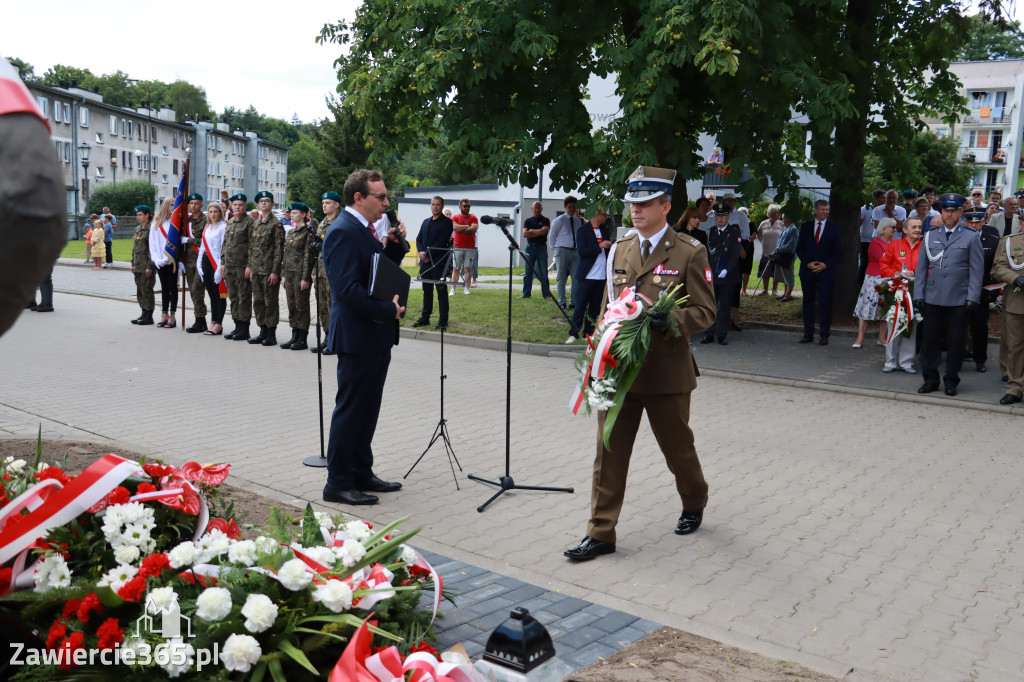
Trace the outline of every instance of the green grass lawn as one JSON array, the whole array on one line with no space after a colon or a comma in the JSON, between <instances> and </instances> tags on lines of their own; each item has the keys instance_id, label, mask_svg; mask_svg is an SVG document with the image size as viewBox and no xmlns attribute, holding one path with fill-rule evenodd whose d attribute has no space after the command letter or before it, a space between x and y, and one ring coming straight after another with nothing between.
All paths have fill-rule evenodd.
<instances>
[{"instance_id":1,"label":"green grass lawn","mask_svg":"<svg viewBox=\"0 0 1024 682\"><path fill-rule=\"evenodd\" d=\"M113 260L117 261L130 261L133 239L114 239L112 243ZM86 255L86 242L83 238L77 240L69 241L61 253L61 257L85 259Z\"/></svg>"}]
</instances>

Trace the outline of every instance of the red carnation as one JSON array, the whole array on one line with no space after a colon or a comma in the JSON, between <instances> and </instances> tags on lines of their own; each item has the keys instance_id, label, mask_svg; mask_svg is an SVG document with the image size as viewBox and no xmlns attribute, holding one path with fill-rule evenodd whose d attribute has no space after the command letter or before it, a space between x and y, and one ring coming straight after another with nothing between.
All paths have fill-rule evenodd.
<instances>
[{"instance_id":1,"label":"red carnation","mask_svg":"<svg viewBox=\"0 0 1024 682\"><path fill-rule=\"evenodd\" d=\"M63 485L67 485L71 480L62 470L56 467L50 466L35 474L35 478L40 481L48 479L54 479L58 481Z\"/></svg>"},{"instance_id":2,"label":"red carnation","mask_svg":"<svg viewBox=\"0 0 1024 682\"><path fill-rule=\"evenodd\" d=\"M98 643L100 650L110 650L114 649L116 645L122 642L124 638L124 630L118 627L119 623L116 618L111 617L107 619L101 624L97 630Z\"/></svg>"},{"instance_id":3,"label":"red carnation","mask_svg":"<svg viewBox=\"0 0 1024 682\"><path fill-rule=\"evenodd\" d=\"M118 596L127 601L134 602L139 602L143 593L145 592L147 585L146 576L139 575L127 582L117 591Z\"/></svg>"},{"instance_id":4,"label":"red carnation","mask_svg":"<svg viewBox=\"0 0 1024 682\"><path fill-rule=\"evenodd\" d=\"M176 475L180 474L179 470L173 466L153 464L143 464L143 470L153 478L161 478L170 475Z\"/></svg>"},{"instance_id":5,"label":"red carnation","mask_svg":"<svg viewBox=\"0 0 1024 682\"><path fill-rule=\"evenodd\" d=\"M234 519L228 520L221 518L213 518L208 522L207 531L219 530L231 539L238 540L242 538L240 529Z\"/></svg>"},{"instance_id":6,"label":"red carnation","mask_svg":"<svg viewBox=\"0 0 1024 682\"><path fill-rule=\"evenodd\" d=\"M423 652L430 654L435 657L438 657L438 652L435 648L423 641L422 641L410 648L409 652L410 654L414 653Z\"/></svg>"},{"instance_id":7,"label":"red carnation","mask_svg":"<svg viewBox=\"0 0 1024 682\"><path fill-rule=\"evenodd\" d=\"M212 485L218 485L226 479L231 465L229 464L213 464L201 465L196 462L188 462L182 467L181 472L183 476L191 480Z\"/></svg>"},{"instance_id":8,"label":"red carnation","mask_svg":"<svg viewBox=\"0 0 1024 682\"><path fill-rule=\"evenodd\" d=\"M53 623L50 628L47 636L46 645L48 649L54 649L57 642L65 637L66 633L66 627L63 622L58 620Z\"/></svg>"},{"instance_id":9,"label":"red carnation","mask_svg":"<svg viewBox=\"0 0 1024 682\"><path fill-rule=\"evenodd\" d=\"M59 659L60 663L59 667L66 670L71 668L73 664L74 652L79 649L83 649L84 634L80 632L74 632L59 645Z\"/></svg>"},{"instance_id":10,"label":"red carnation","mask_svg":"<svg viewBox=\"0 0 1024 682\"><path fill-rule=\"evenodd\" d=\"M84 623L88 622L93 612L100 613L105 609L95 593L90 593L83 598L77 613L78 620Z\"/></svg>"},{"instance_id":11,"label":"red carnation","mask_svg":"<svg viewBox=\"0 0 1024 682\"><path fill-rule=\"evenodd\" d=\"M137 487L137 493L140 494L156 492L157 488L152 484L147 482L142 482Z\"/></svg>"},{"instance_id":12,"label":"red carnation","mask_svg":"<svg viewBox=\"0 0 1024 682\"><path fill-rule=\"evenodd\" d=\"M67 620L76 615L82 600L77 598L72 598L67 601L64 607L62 614L63 619Z\"/></svg>"},{"instance_id":13,"label":"red carnation","mask_svg":"<svg viewBox=\"0 0 1024 682\"><path fill-rule=\"evenodd\" d=\"M108 495L111 504L126 504L130 500L131 494L129 490L122 486L117 486Z\"/></svg>"},{"instance_id":14,"label":"red carnation","mask_svg":"<svg viewBox=\"0 0 1024 682\"><path fill-rule=\"evenodd\" d=\"M170 567L168 556L164 553L155 553L147 556L141 562L138 574L139 577L159 576L162 571Z\"/></svg>"},{"instance_id":15,"label":"red carnation","mask_svg":"<svg viewBox=\"0 0 1024 682\"><path fill-rule=\"evenodd\" d=\"M417 565L410 565L407 567L411 576L417 577L422 576L428 576L432 573L427 569Z\"/></svg>"}]
</instances>

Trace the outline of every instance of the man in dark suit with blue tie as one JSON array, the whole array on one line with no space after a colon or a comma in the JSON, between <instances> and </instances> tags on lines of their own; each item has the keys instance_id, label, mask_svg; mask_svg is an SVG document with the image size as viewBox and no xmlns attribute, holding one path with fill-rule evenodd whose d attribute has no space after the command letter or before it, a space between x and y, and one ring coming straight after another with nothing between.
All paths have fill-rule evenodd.
<instances>
[{"instance_id":1,"label":"man in dark suit with blue tie","mask_svg":"<svg viewBox=\"0 0 1024 682\"><path fill-rule=\"evenodd\" d=\"M399 264L409 247L400 228L392 228L384 246L377 237L373 225L388 208L387 188L379 171L361 169L353 172L345 182L343 193L345 208L328 229L323 246L325 268L331 287L332 296L327 346L338 355L338 388L327 450L328 478L322 495L325 501L357 505L375 504L379 499L369 492L392 492L402 488L400 483L380 480L372 471L373 458L371 444L378 418L392 348L399 340L398 320L404 310L396 296L390 303L369 298L368 288L373 254L382 253Z\"/></svg>"},{"instance_id":2,"label":"man in dark suit with blue tie","mask_svg":"<svg viewBox=\"0 0 1024 682\"><path fill-rule=\"evenodd\" d=\"M839 226L828 219L830 208L828 200L817 200L814 205L815 219L801 224L796 253L800 261L800 276L803 295L803 308L804 334L799 343L813 343L816 309L818 314L821 346L828 345L832 315L835 268L842 253L841 236Z\"/></svg>"}]
</instances>

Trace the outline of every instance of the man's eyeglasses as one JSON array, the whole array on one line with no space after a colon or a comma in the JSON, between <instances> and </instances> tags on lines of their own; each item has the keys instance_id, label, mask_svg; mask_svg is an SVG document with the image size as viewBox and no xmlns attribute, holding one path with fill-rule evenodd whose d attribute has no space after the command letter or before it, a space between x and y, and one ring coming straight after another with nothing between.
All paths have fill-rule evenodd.
<instances>
[{"instance_id":1,"label":"man's eyeglasses","mask_svg":"<svg viewBox=\"0 0 1024 682\"><path fill-rule=\"evenodd\" d=\"M387 193L367 193L367 195L365 196L371 197L369 196L376 197L378 200L383 201L387 199Z\"/></svg>"}]
</instances>

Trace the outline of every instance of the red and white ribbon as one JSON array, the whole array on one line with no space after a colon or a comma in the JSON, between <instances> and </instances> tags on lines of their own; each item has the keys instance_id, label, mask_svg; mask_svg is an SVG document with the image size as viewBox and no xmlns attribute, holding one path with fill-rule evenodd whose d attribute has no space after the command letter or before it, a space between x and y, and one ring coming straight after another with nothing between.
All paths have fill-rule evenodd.
<instances>
[{"instance_id":1,"label":"red and white ribbon","mask_svg":"<svg viewBox=\"0 0 1024 682\"><path fill-rule=\"evenodd\" d=\"M915 313L909 288L910 280L895 275L890 282L890 286L895 298L893 323L889 327L888 337L885 342L888 345L913 322ZM906 324L900 324L905 318ZM904 319L901 313L906 314Z\"/></svg>"}]
</instances>

